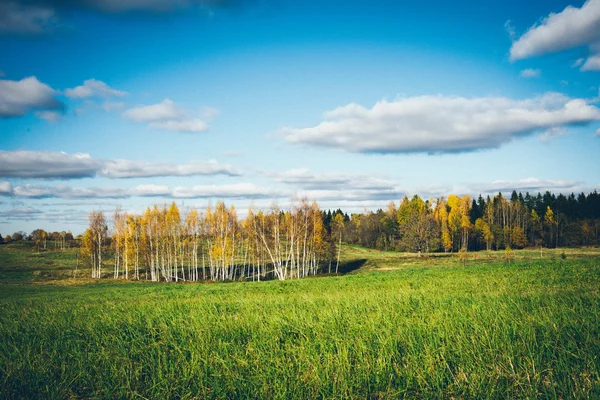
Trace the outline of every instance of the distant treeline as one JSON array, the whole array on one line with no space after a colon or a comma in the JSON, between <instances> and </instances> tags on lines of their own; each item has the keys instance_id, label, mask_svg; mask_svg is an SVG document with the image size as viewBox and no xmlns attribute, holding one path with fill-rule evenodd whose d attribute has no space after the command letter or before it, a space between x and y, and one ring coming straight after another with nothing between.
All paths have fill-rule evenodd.
<instances>
[{"instance_id":1,"label":"distant treeline","mask_svg":"<svg viewBox=\"0 0 600 400\"><path fill-rule=\"evenodd\" d=\"M492 198L479 196L476 200L468 196L458 197L454 195L437 199L424 200L417 196L403 198L398 206L392 201L386 209L349 215L340 210L323 212L325 227L329 230L337 215L342 216L344 221L343 234L344 242L385 250L409 251L420 252L495 249L534 247L587 246L600 244L600 195L595 191L589 194L569 195L547 193L534 195L518 193L514 190L508 199L500 193Z\"/></svg>"},{"instance_id":2,"label":"distant treeline","mask_svg":"<svg viewBox=\"0 0 600 400\"><path fill-rule=\"evenodd\" d=\"M69 247L73 247L77 245L72 233L64 231L58 232L47 232L42 229L36 229L29 235L22 231L17 231L12 234L8 234L3 237L0 233L0 243L8 243L16 241L22 241L22 240L34 242L39 252L40 249L57 248L64 249Z\"/></svg>"}]
</instances>

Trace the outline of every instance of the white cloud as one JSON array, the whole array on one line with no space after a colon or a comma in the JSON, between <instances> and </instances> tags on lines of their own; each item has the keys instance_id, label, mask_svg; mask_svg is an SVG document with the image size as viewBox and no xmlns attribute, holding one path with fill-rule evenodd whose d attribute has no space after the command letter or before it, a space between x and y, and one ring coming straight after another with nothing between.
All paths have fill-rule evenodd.
<instances>
[{"instance_id":1,"label":"white cloud","mask_svg":"<svg viewBox=\"0 0 600 400\"><path fill-rule=\"evenodd\" d=\"M65 184L61 184L53 186L37 185L28 185L16 186L13 190L13 195L18 197L33 198L126 198L131 196L130 190L116 187L102 187L80 188L73 188Z\"/></svg>"},{"instance_id":2,"label":"white cloud","mask_svg":"<svg viewBox=\"0 0 600 400\"><path fill-rule=\"evenodd\" d=\"M133 192L134 193L139 196L169 196L171 192L170 188L168 186L149 184L147 185L137 185Z\"/></svg>"},{"instance_id":3,"label":"white cloud","mask_svg":"<svg viewBox=\"0 0 600 400\"><path fill-rule=\"evenodd\" d=\"M63 104L54 98L56 93L54 89L38 80L34 75L17 81L7 80L0 80L0 117L14 117L23 116L31 111L40 110L60 110L64 108Z\"/></svg>"},{"instance_id":4,"label":"white cloud","mask_svg":"<svg viewBox=\"0 0 600 400\"><path fill-rule=\"evenodd\" d=\"M326 173L315 173L306 168L300 168L277 172L267 172L265 175L272 178L277 182L284 183L304 189L314 190L327 189L340 189L344 190L361 189L389 189L397 184L391 181L363 174L349 174L328 172Z\"/></svg>"},{"instance_id":5,"label":"white cloud","mask_svg":"<svg viewBox=\"0 0 600 400\"><path fill-rule=\"evenodd\" d=\"M210 160L206 162L194 162L187 164L154 163L126 160L108 160L100 173L101 176L112 178L129 178L150 177L173 176L221 175L225 175L234 176L241 174L230 165L218 163L216 160Z\"/></svg>"},{"instance_id":6,"label":"white cloud","mask_svg":"<svg viewBox=\"0 0 600 400\"><path fill-rule=\"evenodd\" d=\"M172 120L177 120L183 117L184 113L178 108L172 100L166 98L160 103L152 105L135 107L127 110L123 113L125 117L135 122L156 122Z\"/></svg>"},{"instance_id":7,"label":"white cloud","mask_svg":"<svg viewBox=\"0 0 600 400\"><path fill-rule=\"evenodd\" d=\"M78 99L93 97L121 97L126 95L126 92L117 90L109 86L105 83L101 81L94 79L89 79L84 81L83 85L68 89L65 90L65 95L71 98Z\"/></svg>"},{"instance_id":8,"label":"white cloud","mask_svg":"<svg viewBox=\"0 0 600 400\"><path fill-rule=\"evenodd\" d=\"M579 188L580 182L564 180L541 180L537 178L530 177L524 179L512 181L508 180L497 180L487 184L477 184L472 186L471 190L474 194L476 192L490 194L501 192L505 193L514 191L521 192L543 192L547 191L564 193L568 193L575 191Z\"/></svg>"},{"instance_id":9,"label":"white cloud","mask_svg":"<svg viewBox=\"0 0 600 400\"><path fill-rule=\"evenodd\" d=\"M600 71L600 54L596 54L587 58L587 59L581 68L581 71Z\"/></svg>"},{"instance_id":10,"label":"white cloud","mask_svg":"<svg viewBox=\"0 0 600 400\"><path fill-rule=\"evenodd\" d=\"M350 201L383 201L398 200L402 198L406 192L406 191L396 187L390 187L386 189L354 189L342 190L344 189L330 190L325 189L317 190L306 190L296 193L300 196L304 196L310 199L314 199L318 201L339 201L343 200Z\"/></svg>"},{"instance_id":11,"label":"white cloud","mask_svg":"<svg viewBox=\"0 0 600 400\"><path fill-rule=\"evenodd\" d=\"M12 185L10 182L2 181L4 182L0 182L0 195L11 195L13 192Z\"/></svg>"},{"instance_id":12,"label":"white cloud","mask_svg":"<svg viewBox=\"0 0 600 400\"><path fill-rule=\"evenodd\" d=\"M600 137L600 129L597 129L595 135L596 137Z\"/></svg>"},{"instance_id":13,"label":"white cloud","mask_svg":"<svg viewBox=\"0 0 600 400\"><path fill-rule=\"evenodd\" d=\"M232 198L236 199L269 198L278 197L280 193L271 189L263 188L250 183L238 183L234 184L193 186L189 187L179 186L172 189L166 186L150 184L146 185L139 185L134 188L127 188L108 186L102 187L74 188L65 184L60 184L52 186L28 184L14 187L11 192L6 194L16 197L38 199L47 198L82 199L87 198L110 199L123 199L133 197L153 197L189 199L208 198Z\"/></svg>"},{"instance_id":14,"label":"white cloud","mask_svg":"<svg viewBox=\"0 0 600 400\"><path fill-rule=\"evenodd\" d=\"M105 160L94 158L85 153L69 154L61 152L45 151L29 151L25 150L7 151L0 150L0 177L18 178L57 179L66 179L89 178L100 176L110 178L130 178L182 176L217 175L237 176L241 174L229 164L222 164L213 159L205 162L197 161L186 164L156 163L118 159L114 160Z\"/></svg>"},{"instance_id":15,"label":"white cloud","mask_svg":"<svg viewBox=\"0 0 600 400\"><path fill-rule=\"evenodd\" d=\"M387 201L400 199L405 193L405 189L396 182L376 176L364 174L354 174L331 172L313 172L306 168L300 168L277 172L263 172L263 174L277 182L291 186L296 196L323 201Z\"/></svg>"},{"instance_id":16,"label":"white cloud","mask_svg":"<svg viewBox=\"0 0 600 400\"><path fill-rule=\"evenodd\" d=\"M28 151L24 150L10 151L0 151L0 176L4 177L21 178L64 179L91 177L95 176L98 170L103 167L104 163L100 160L92 158L89 154L79 153L71 155L62 152L42 151Z\"/></svg>"},{"instance_id":17,"label":"white cloud","mask_svg":"<svg viewBox=\"0 0 600 400\"><path fill-rule=\"evenodd\" d=\"M541 76L541 71L538 69L534 69L528 68L530 69L525 69L520 72L520 76L524 78L537 78Z\"/></svg>"},{"instance_id":18,"label":"white cloud","mask_svg":"<svg viewBox=\"0 0 600 400\"><path fill-rule=\"evenodd\" d=\"M495 148L516 138L554 127L585 124L600 119L600 109L589 104L584 99L571 99L558 93L548 93L542 96L530 99L518 100L500 97L490 97L472 98L439 96L423 96L404 98L390 102L382 100L369 109L353 103L323 114L326 120L314 127L304 128L286 128L281 131L287 141L294 144L327 147L362 153L400 153L421 152L436 153L470 151L489 148Z\"/></svg>"},{"instance_id":19,"label":"white cloud","mask_svg":"<svg viewBox=\"0 0 600 400\"><path fill-rule=\"evenodd\" d=\"M573 48L592 44L600 40L600 0L588 0L580 9L569 5L560 13L551 13L538 24L533 26L517 40L513 42L510 52L510 59L514 61L540 55L557 52Z\"/></svg>"},{"instance_id":20,"label":"white cloud","mask_svg":"<svg viewBox=\"0 0 600 400\"><path fill-rule=\"evenodd\" d=\"M177 187L173 189L172 196L178 198L262 198L279 197L279 192L257 186L251 183L235 183L237 184L215 185L208 185L188 187Z\"/></svg>"},{"instance_id":21,"label":"white cloud","mask_svg":"<svg viewBox=\"0 0 600 400\"><path fill-rule=\"evenodd\" d=\"M35 209L31 207L17 207L6 210L0 211L0 219L8 220L25 221L36 219L43 213L41 210Z\"/></svg>"},{"instance_id":22,"label":"white cloud","mask_svg":"<svg viewBox=\"0 0 600 400\"><path fill-rule=\"evenodd\" d=\"M185 120L170 120L154 122L150 123L150 126L154 128L190 133L202 132L208 130L208 125L203 121L199 119L189 119Z\"/></svg>"},{"instance_id":23,"label":"white cloud","mask_svg":"<svg viewBox=\"0 0 600 400\"><path fill-rule=\"evenodd\" d=\"M131 121L143 123L148 123L150 127L161 129L190 133L207 131L208 125L202 120L190 117L179 107L171 100L167 98L160 103L152 105L134 107L123 112L123 116ZM211 109L211 116L216 115L216 109Z\"/></svg>"},{"instance_id":24,"label":"white cloud","mask_svg":"<svg viewBox=\"0 0 600 400\"><path fill-rule=\"evenodd\" d=\"M0 33L19 34L40 34L52 30L57 21L56 15L54 10L44 5L28 4L23 4L17 1L0 2Z\"/></svg>"}]
</instances>

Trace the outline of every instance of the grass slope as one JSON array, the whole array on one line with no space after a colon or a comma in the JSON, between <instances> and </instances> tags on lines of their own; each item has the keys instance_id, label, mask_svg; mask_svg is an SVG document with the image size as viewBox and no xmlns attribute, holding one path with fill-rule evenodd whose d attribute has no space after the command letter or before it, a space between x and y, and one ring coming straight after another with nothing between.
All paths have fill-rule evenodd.
<instances>
[{"instance_id":1,"label":"grass slope","mask_svg":"<svg viewBox=\"0 0 600 400\"><path fill-rule=\"evenodd\" d=\"M434 257L423 259L350 247L342 265L353 271L349 275L281 282L203 284L118 283L108 280L92 284L72 285L68 268L52 275L50 265L45 280L54 279L55 285L17 284L17 275L34 283L45 282L36 272L48 262L71 256L42 253L35 266L23 267L24 249L0 248L0 369L0 398L66 398L70 397L151 398L387 398L410 397L447 398L600 397L600 257L592 251L569 251L566 259L556 256L538 260L539 252L516 252L511 263L500 261L502 254L490 257L482 253L463 266L453 257Z\"/></svg>"}]
</instances>

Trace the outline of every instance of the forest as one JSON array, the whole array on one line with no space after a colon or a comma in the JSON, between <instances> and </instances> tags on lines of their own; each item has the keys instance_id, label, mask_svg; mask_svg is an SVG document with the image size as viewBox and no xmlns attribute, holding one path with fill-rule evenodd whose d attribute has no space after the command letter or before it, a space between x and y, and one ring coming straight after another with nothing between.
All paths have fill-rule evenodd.
<instances>
[{"instance_id":1,"label":"forest","mask_svg":"<svg viewBox=\"0 0 600 400\"><path fill-rule=\"evenodd\" d=\"M405 196L398 206L392 201L386 210L349 215L340 210L324 214L325 227L329 228L338 215L343 215L343 237L345 242L383 250L422 252L444 251L448 252L504 249L508 247L518 249L529 247L544 247L548 248L586 246L597 246L600 242L600 195L595 191L589 194L569 195L546 193L534 195L518 193L514 190L509 199L500 193L493 197L472 199L468 196L458 197L450 194L447 198L424 200L416 195L410 199Z\"/></svg>"},{"instance_id":2,"label":"forest","mask_svg":"<svg viewBox=\"0 0 600 400\"><path fill-rule=\"evenodd\" d=\"M423 253L532 248L548 248L598 245L600 226L600 195L595 191L589 194L555 195L549 192L533 195L513 192L509 200L500 193L492 198L449 195L435 199L424 200L417 195L403 198L400 203L390 202L386 210L369 211L349 215L340 210L321 211L316 201L310 202L305 198L292 200L288 210L282 210L275 204L267 211L249 209L245 218L238 218L236 208L220 202L201 211L192 209L183 214L176 204L148 207L142 215L130 215L118 208L112 217L112 225L109 230L108 220L102 212L92 212L89 217L90 225L81 239L81 254L91 267L93 278L101 278L103 261L109 256L113 267L112 278L159 281L190 281L207 280L220 281L300 278L321 273L337 273L342 242L389 251ZM37 230L33 235L46 237Z\"/></svg>"}]
</instances>

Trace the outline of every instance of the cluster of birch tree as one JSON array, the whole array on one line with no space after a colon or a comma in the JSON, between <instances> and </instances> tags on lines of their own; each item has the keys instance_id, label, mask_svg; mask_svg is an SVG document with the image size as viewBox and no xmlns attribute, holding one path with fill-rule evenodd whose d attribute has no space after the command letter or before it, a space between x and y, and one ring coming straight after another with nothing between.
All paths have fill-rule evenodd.
<instances>
[{"instance_id":1,"label":"cluster of birch tree","mask_svg":"<svg viewBox=\"0 0 600 400\"><path fill-rule=\"evenodd\" d=\"M214 207L209 206L203 211L192 209L183 215L176 204L148 207L143 215L132 215L117 208L112 219L113 225L110 236L106 219L102 213L94 212L89 216L90 224L83 237L82 252L91 262L93 279L102 277L102 253L109 243L112 250L113 278L136 279L146 279L154 281L187 281L210 280L220 281L244 279L248 280L300 278L316 274L326 264L331 265L331 242L323 222L323 215L316 203L301 199L292 202L291 209L284 211L274 204L268 211L249 209L246 218L239 220L235 206L228 207L222 202L217 202Z\"/></svg>"}]
</instances>

